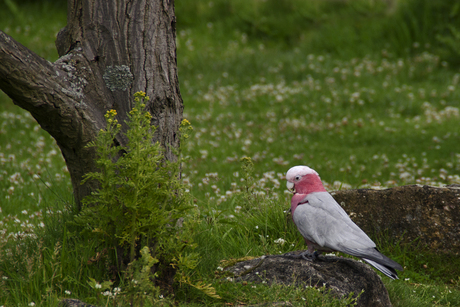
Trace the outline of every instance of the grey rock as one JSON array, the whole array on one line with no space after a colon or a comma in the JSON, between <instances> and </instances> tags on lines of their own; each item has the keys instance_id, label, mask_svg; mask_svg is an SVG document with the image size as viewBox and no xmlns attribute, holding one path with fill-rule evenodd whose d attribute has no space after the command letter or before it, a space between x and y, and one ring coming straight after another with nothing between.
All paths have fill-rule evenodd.
<instances>
[{"instance_id":1,"label":"grey rock","mask_svg":"<svg viewBox=\"0 0 460 307\"><path fill-rule=\"evenodd\" d=\"M347 297L353 291L355 297L361 293L356 306L369 307L383 307L392 306L386 289L379 275L371 268L365 264L351 259L331 256L320 256L321 261L310 262L303 259L298 259L278 255L274 256L266 256L246 261L239 262L232 266L224 269L234 275L234 281L238 282L243 281L258 283L265 282L270 285L274 283L278 284L302 286L324 287L328 290L336 297L340 298Z\"/></svg>"},{"instance_id":2,"label":"grey rock","mask_svg":"<svg viewBox=\"0 0 460 307\"><path fill-rule=\"evenodd\" d=\"M62 301L61 299L59 306L62 307L96 307L98 306L88 304L84 302L77 299L63 299Z\"/></svg>"},{"instance_id":3,"label":"grey rock","mask_svg":"<svg viewBox=\"0 0 460 307\"><path fill-rule=\"evenodd\" d=\"M426 244L432 251L456 255L460 254L460 188L455 185L447 187L437 187L417 185L410 185L381 190L364 189L350 190L344 190L331 193L336 200L344 209L358 226L370 235L386 232L392 237L407 243L419 239Z\"/></svg>"}]
</instances>

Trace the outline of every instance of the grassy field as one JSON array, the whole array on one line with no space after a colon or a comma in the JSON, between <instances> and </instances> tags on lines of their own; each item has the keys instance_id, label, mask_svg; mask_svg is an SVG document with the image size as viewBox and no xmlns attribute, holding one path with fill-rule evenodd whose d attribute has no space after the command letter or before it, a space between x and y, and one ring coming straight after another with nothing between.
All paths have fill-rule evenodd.
<instances>
[{"instance_id":1,"label":"grassy field","mask_svg":"<svg viewBox=\"0 0 460 307\"><path fill-rule=\"evenodd\" d=\"M154 297L154 305L214 305L289 301L295 305L328 306L345 306L347 302L336 300L313 289L235 284L215 276L221 260L303 249L301 237L285 217L290 197L285 190L284 174L293 165L308 165L318 171L329 190L364 187L381 188L419 183L440 186L460 182L460 138L458 126L460 116L459 29L457 25L460 3L456 1L336 1L222 1L184 1L176 1L179 78L185 107L184 116L194 125L194 133L184 152L191 158L183 167L184 180L197 206L195 239L201 260L190 278L212 284L222 299L212 298L191 287L177 286L175 299ZM0 306L56 306L61 297L75 297L100 305L115 306L122 302L90 287L87 282L90 276L101 282L110 278L102 268L85 264L95 254L91 247L71 238L72 226L67 224L73 213L71 184L62 156L53 139L43 131L29 114L15 106L5 94L0 93L0 249L3 257L0 261ZM446 258L425 249L422 241L402 246L384 235L375 238L384 253L404 265L405 270L397 281L384 280L394 306L460 306L460 261L458 257ZM66 5L47 1L23 1L0 2L0 29L50 61L58 59L54 44L55 35L66 22ZM249 186L240 159L247 156L254 162L253 184Z\"/></svg>"}]
</instances>

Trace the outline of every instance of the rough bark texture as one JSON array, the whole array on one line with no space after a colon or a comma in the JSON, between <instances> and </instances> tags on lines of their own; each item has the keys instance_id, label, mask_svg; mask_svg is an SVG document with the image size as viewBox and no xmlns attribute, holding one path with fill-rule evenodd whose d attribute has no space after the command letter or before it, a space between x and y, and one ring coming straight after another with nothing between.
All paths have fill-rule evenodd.
<instances>
[{"instance_id":1,"label":"rough bark texture","mask_svg":"<svg viewBox=\"0 0 460 307\"><path fill-rule=\"evenodd\" d=\"M153 117L152 124L158 127L155 141L159 141L163 144L177 147L179 142L177 133L182 117L183 104L179 91L176 60L174 0L115 1L95 0L68 0L68 25L58 33L56 44L60 58L54 63L50 63L26 48L4 33L0 31L0 88L19 106L29 111L41 126L54 137L65 159L71 178L77 204L95 188L91 183L81 184L81 179L84 174L95 170L94 157L94 149L85 147L89 142L94 140L99 130L105 127L104 113L111 109L117 110L119 122L124 125L122 131L126 129L124 123L131 108L134 92L145 91L151 98L147 106ZM122 145L126 143L125 137L121 134L115 141ZM166 146L168 159L176 159L170 149Z\"/></svg>"},{"instance_id":2,"label":"rough bark texture","mask_svg":"<svg viewBox=\"0 0 460 307\"><path fill-rule=\"evenodd\" d=\"M386 231L392 238L400 238L405 242L410 242L418 238L434 252L448 253L454 255L460 253L460 187L456 186L442 188L429 186L411 185L382 190L375 190L363 189L338 191L331 194L347 212L356 224L369 234L378 234Z\"/></svg>"},{"instance_id":3,"label":"rough bark texture","mask_svg":"<svg viewBox=\"0 0 460 307\"><path fill-rule=\"evenodd\" d=\"M277 284L318 287L320 288L324 286L331 291L331 294L339 298L347 297L352 291L355 297L363 291L358 300L356 306L369 307L376 307L391 306L388 293L380 277L367 265L351 259L327 256L320 256L322 261L309 262L303 259L296 259L279 256L266 256L264 257L240 262L233 266L225 269L235 275L234 282L247 281L257 283L265 282L268 284L277 283Z\"/></svg>"}]
</instances>

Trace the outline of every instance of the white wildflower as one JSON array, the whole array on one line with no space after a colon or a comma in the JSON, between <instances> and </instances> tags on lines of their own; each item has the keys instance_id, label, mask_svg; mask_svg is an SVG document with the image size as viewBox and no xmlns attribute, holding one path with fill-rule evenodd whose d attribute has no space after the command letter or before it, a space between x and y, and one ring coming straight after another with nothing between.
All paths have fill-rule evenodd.
<instances>
[{"instance_id":1,"label":"white wildflower","mask_svg":"<svg viewBox=\"0 0 460 307\"><path fill-rule=\"evenodd\" d=\"M284 245L286 241L284 239L280 238L279 238L275 240L274 241L275 244L279 244Z\"/></svg>"}]
</instances>

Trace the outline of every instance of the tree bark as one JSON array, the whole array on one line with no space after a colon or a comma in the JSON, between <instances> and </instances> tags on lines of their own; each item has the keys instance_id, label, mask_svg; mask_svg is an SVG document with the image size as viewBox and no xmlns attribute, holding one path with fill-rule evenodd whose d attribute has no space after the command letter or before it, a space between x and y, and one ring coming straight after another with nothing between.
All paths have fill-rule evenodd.
<instances>
[{"instance_id":1,"label":"tree bark","mask_svg":"<svg viewBox=\"0 0 460 307\"><path fill-rule=\"evenodd\" d=\"M76 203L80 205L81 200L95 188L94 183L81 184L83 175L96 170L94 149L85 146L94 140L99 130L106 127L104 115L110 109L117 110L119 121L122 125L122 132L126 132L127 112L132 108L133 94L138 91L145 91L150 98L147 107L153 117L152 124L158 127L153 142L160 141L165 147L167 160L176 159L169 146L178 148L179 140L177 132L182 118L183 104L179 89L176 56L174 0L109 1L101 0L68 0L67 26L58 33L56 45L60 58L54 63L45 60L0 31L0 88L20 107L30 112L44 130L50 133L56 141L64 157L71 177ZM114 141L124 146L127 140L122 133Z\"/></svg>"}]
</instances>

